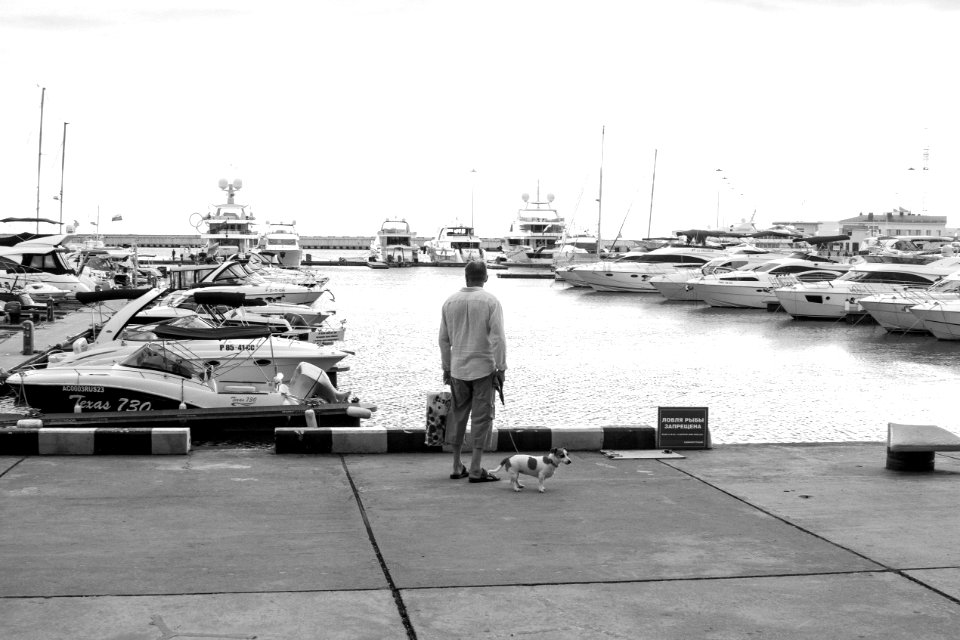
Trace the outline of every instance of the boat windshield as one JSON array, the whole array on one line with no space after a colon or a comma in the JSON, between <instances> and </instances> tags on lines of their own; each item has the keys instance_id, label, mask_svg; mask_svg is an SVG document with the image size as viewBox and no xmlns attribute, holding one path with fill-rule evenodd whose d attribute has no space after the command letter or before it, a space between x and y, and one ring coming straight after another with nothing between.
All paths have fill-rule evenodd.
<instances>
[{"instance_id":1,"label":"boat windshield","mask_svg":"<svg viewBox=\"0 0 960 640\"><path fill-rule=\"evenodd\" d=\"M168 373L186 378L201 377L201 371L188 361L176 356L162 346L154 344L147 344L134 352L119 364L132 368L152 370Z\"/></svg>"}]
</instances>

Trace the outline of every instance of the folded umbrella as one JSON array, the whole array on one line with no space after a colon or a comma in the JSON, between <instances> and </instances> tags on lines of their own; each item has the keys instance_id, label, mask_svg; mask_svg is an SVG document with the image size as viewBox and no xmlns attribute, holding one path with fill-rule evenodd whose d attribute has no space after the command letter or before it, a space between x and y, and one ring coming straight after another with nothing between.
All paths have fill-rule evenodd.
<instances>
[{"instance_id":1,"label":"folded umbrella","mask_svg":"<svg viewBox=\"0 0 960 640\"><path fill-rule=\"evenodd\" d=\"M505 405L504 395L503 390L503 381L496 374L494 377L494 386L497 391L502 404Z\"/></svg>"}]
</instances>

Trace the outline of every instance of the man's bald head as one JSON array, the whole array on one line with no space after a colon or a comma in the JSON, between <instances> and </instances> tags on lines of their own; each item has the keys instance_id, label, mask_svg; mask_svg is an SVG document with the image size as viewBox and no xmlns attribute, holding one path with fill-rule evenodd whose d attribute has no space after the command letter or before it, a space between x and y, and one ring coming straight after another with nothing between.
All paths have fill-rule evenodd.
<instances>
[{"instance_id":1,"label":"man's bald head","mask_svg":"<svg viewBox=\"0 0 960 640\"><path fill-rule=\"evenodd\" d=\"M487 280L487 270L484 261L474 260L467 263L465 267L465 277L467 286L482 286Z\"/></svg>"}]
</instances>

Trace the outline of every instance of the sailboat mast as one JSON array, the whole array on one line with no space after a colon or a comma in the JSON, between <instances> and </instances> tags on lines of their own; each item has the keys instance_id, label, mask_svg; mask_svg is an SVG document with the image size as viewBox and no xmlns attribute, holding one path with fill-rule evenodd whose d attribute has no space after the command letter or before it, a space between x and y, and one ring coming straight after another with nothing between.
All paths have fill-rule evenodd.
<instances>
[{"instance_id":1,"label":"sailboat mast","mask_svg":"<svg viewBox=\"0 0 960 640\"><path fill-rule=\"evenodd\" d=\"M599 175L598 208L598 220L597 243L597 255L599 260L601 254L602 239L601 232L602 202L602 189L603 183L602 176L603 172L604 152L605 124L602 128L601 141L601 159Z\"/></svg>"},{"instance_id":2,"label":"sailboat mast","mask_svg":"<svg viewBox=\"0 0 960 640\"><path fill-rule=\"evenodd\" d=\"M651 231L652 217L653 206L654 198L654 193L656 169L657 155L657 149L655 149L654 159L653 164L653 172L651 185L650 208L648 219L648 227L647 238L650 238Z\"/></svg>"},{"instance_id":3,"label":"sailboat mast","mask_svg":"<svg viewBox=\"0 0 960 640\"><path fill-rule=\"evenodd\" d=\"M64 179L65 157L66 128L69 123L65 122L64 121L62 147L61 154L62 158L61 165L61 180L59 198L59 204L60 208L59 217L59 221L62 226L63 210L63 189Z\"/></svg>"},{"instance_id":4,"label":"sailboat mast","mask_svg":"<svg viewBox=\"0 0 960 640\"><path fill-rule=\"evenodd\" d=\"M42 139L43 117L44 106L45 88L42 88L40 111L40 123L38 147L38 167L37 190L37 194L36 215L37 219L36 224L36 232L39 233L40 209L40 183L41 171L42 149Z\"/></svg>"}]
</instances>

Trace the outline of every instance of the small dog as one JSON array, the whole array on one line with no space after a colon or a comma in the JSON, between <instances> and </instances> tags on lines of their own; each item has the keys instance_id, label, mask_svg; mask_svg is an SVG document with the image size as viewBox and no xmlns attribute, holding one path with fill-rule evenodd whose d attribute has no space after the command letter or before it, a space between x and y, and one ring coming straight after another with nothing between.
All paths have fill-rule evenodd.
<instances>
[{"instance_id":1,"label":"small dog","mask_svg":"<svg viewBox=\"0 0 960 640\"><path fill-rule=\"evenodd\" d=\"M525 486L519 482L519 473L537 477L540 493L544 492L544 480L552 476L561 463L570 465L573 461L568 457L567 450L563 448L553 448L546 456L533 456L522 454L510 456L502 460L499 467L491 473L495 473L502 470L510 474L510 478L514 491L518 492Z\"/></svg>"}]
</instances>

